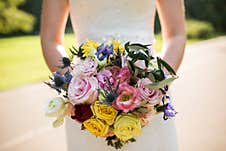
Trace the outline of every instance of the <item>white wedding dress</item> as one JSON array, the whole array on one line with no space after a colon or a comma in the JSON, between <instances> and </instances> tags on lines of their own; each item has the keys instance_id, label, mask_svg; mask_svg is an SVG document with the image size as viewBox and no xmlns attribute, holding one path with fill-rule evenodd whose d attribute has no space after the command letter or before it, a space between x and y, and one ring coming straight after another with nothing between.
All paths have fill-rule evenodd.
<instances>
[{"instance_id":1,"label":"white wedding dress","mask_svg":"<svg viewBox=\"0 0 226 151\"><path fill-rule=\"evenodd\" d=\"M76 37L77 43L81 44L88 38L101 42L108 39L119 38L123 42L129 41L134 42L139 42L147 44L153 43L154 35L153 31L155 11L155 0L70 0L70 14L73 27ZM149 118L151 123L142 130L142 134L136 138L136 142L125 145L120 151L178 151L176 132L173 119L165 121L162 118L162 114L158 114ZM81 125L68 118L66 120L66 127L67 147L68 151L114 151L117 150L107 145L105 140L102 138L97 138L86 131L81 131Z\"/></svg>"}]
</instances>

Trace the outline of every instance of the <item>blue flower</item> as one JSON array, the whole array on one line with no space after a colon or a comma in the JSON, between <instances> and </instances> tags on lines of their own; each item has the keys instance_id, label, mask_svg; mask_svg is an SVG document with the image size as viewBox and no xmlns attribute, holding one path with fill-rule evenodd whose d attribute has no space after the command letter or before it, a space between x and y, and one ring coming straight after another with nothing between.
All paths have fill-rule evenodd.
<instances>
[{"instance_id":1,"label":"blue flower","mask_svg":"<svg viewBox=\"0 0 226 151\"><path fill-rule=\"evenodd\" d=\"M110 56L112 53L113 55L113 45L112 44L108 45L104 44L102 44L97 48L97 52L95 54L100 61L102 61L106 58Z\"/></svg>"},{"instance_id":2,"label":"blue flower","mask_svg":"<svg viewBox=\"0 0 226 151\"><path fill-rule=\"evenodd\" d=\"M72 74L68 71L63 75L62 75L58 72L54 72L53 75L53 80L55 87L60 88L62 88L66 85L64 84L69 84L72 78Z\"/></svg>"},{"instance_id":3,"label":"blue flower","mask_svg":"<svg viewBox=\"0 0 226 151\"><path fill-rule=\"evenodd\" d=\"M53 80L56 87L63 87L66 82L66 78L63 76L58 72L54 72L53 75Z\"/></svg>"},{"instance_id":4,"label":"blue flower","mask_svg":"<svg viewBox=\"0 0 226 151\"><path fill-rule=\"evenodd\" d=\"M69 84L73 76L72 75L69 71L65 73L64 76L66 78L66 82Z\"/></svg>"},{"instance_id":5,"label":"blue flower","mask_svg":"<svg viewBox=\"0 0 226 151\"><path fill-rule=\"evenodd\" d=\"M172 104L172 103L169 96L166 96L162 98L162 101L164 105L164 112L163 110L164 114L164 117L162 117L166 120L169 118L174 117L177 113L173 105ZM168 99L168 101L165 105L165 99Z\"/></svg>"}]
</instances>

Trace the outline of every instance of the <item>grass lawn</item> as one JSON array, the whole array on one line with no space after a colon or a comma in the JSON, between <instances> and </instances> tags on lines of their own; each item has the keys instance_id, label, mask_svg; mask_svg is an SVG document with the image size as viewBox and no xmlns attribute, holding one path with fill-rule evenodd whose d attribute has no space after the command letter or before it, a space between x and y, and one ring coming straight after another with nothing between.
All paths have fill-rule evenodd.
<instances>
[{"instance_id":1,"label":"grass lawn","mask_svg":"<svg viewBox=\"0 0 226 151\"><path fill-rule=\"evenodd\" d=\"M30 83L40 81L47 79L49 74L50 74L42 56L41 48L40 44L40 40L39 36L21 36L23 37L7 38L0 39L0 74L0 90L2 90ZM66 35L65 40L65 46L66 48L70 47L73 43L74 38L73 35Z\"/></svg>"},{"instance_id":2,"label":"grass lawn","mask_svg":"<svg viewBox=\"0 0 226 151\"><path fill-rule=\"evenodd\" d=\"M22 85L40 81L46 80L50 74L44 61L42 55L39 36L20 36L22 37L4 38L0 39L0 90L4 90ZM66 49L70 48L73 44L74 40L74 36L71 34L67 34L65 37L65 47ZM157 34L156 39L156 44L155 46L157 50L161 50L161 36ZM188 40L188 43L192 43L198 41L198 38L193 40Z\"/></svg>"}]
</instances>

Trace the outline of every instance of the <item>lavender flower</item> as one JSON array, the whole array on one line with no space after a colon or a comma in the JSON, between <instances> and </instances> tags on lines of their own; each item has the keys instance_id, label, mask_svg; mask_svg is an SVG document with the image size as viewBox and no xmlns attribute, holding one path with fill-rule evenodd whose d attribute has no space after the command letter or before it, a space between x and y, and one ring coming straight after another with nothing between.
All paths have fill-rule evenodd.
<instances>
[{"instance_id":1,"label":"lavender flower","mask_svg":"<svg viewBox=\"0 0 226 151\"><path fill-rule=\"evenodd\" d=\"M173 117L177 114L177 112L172 104L172 103L169 96L166 96L162 98L162 101L164 105L165 106L163 111L164 113L164 118L163 116L164 120L168 120L166 119ZM165 99L168 99L168 103L165 104Z\"/></svg>"},{"instance_id":2,"label":"lavender flower","mask_svg":"<svg viewBox=\"0 0 226 151\"><path fill-rule=\"evenodd\" d=\"M167 103L165 108L164 111L165 116L170 117L174 117L177 113L173 106L171 102Z\"/></svg>"},{"instance_id":3,"label":"lavender flower","mask_svg":"<svg viewBox=\"0 0 226 151\"><path fill-rule=\"evenodd\" d=\"M101 44L97 49L97 50L96 54L95 54L100 61L103 61L104 59L112 54L113 54L113 45L111 44L112 45Z\"/></svg>"}]
</instances>

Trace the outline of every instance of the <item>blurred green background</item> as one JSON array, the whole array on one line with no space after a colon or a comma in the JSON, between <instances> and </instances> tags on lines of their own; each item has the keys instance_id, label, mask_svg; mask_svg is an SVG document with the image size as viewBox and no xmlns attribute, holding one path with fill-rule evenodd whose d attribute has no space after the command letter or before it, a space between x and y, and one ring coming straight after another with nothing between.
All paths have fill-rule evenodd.
<instances>
[{"instance_id":1,"label":"blurred green background","mask_svg":"<svg viewBox=\"0 0 226 151\"><path fill-rule=\"evenodd\" d=\"M26 84L42 81L48 78L49 72L42 57L39 35L40 28L41 0L1 0L0 3L0 80L0 90L4 90ZM185 0L186 18L187 18L186 25L188 44L226 34L226 0ZM73 45L74 40L70 20L68 20L65 39L65 48L67 49ZM157 50L161 50L161 45L162 41L160 35L161 29L159 24L158 15L156 15L155 30L157 42L155 46Z\"/></svg>"}]
</instances>

